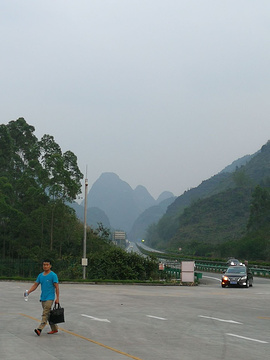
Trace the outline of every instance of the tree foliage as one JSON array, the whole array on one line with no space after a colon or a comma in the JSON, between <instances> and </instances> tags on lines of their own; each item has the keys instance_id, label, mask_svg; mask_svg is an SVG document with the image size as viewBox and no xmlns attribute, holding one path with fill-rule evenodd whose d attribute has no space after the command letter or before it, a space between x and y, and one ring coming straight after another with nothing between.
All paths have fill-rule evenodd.
<instances>
[{"instance_id":1,"label":"tree foliage","mask_svg":"<svg viewBox=\"0 0 270 360\"><path fill-rule=\"evenodd\" d=\"M261 185L254 188L245 186L229 189L206 199L199 200L185 209L183 213L179 215L177 223L178 225L176 232L174 228L175 221L169 230L172 217L163 217L158 224L153 224L148 230L148 243L157 248L168 249L176 251L180 248L183 255L225 258L231 256L238 257L242 259L270 261L270 185L269 178L265 178ZM171 237L171 230L175 231Z\"/></svg>"},{"instance_id":2,"label":"tree foliage","mask_svg":"<svg viewBox=\"0 0 270 360\"><path fill-rule=\"evenodd\" d=\"M216 256L221 257L235 256L240 259L270 261L270 240L269 236L270 232L270 192L269 187L256 186L252 194L250 205L250 211L246 229L243 235L235 239L232 238L222 244L216 245L212 250Z\"/></svg>"},{"instance_id":3,"label":"tree foliage","mask_svg":"<svg viewBox=\"0 0 270 360\"><path fill-rule=\"evenodd\" d=\"M67 252L66 244L70 244L70 234L68 230L78 227L78 221L73 211L65 203L74 199L80 191L81 185L80 181L83 176L78 167L76 157L70 150L63 154L60 147L54 140L52 136L44 135L40 142L34 134L35 128L27 123L22 117L15 121L10 121L7 125L1 124L0 129L0 238L1 253L2 257L20 258L25 257L34 258L48 252L55 253L61 256L64 248ZM70 232L73 234L72 242L77 243L81 242L79 233Z\"/></svg>"},{"instance_id":4,"label":"tree foliage","mask_svg":"<svg viewBox=\"0 0 270 360\"><path fill-rule=\"evenodd\" d=\"M150 278L157 278L158 274L158 270L157 261L152 258L146 258L135 253L128 253L122 249L116 246L112 246L101 254L99 253L93 253L89 254L88 278L95 279L103 279L126 280L146 280Z\"/></svg>"},{"instance_id":5,"label":"tree foliage","mask_svg":"<svg viewBox=\"0 0 270 360\"><path fill-rule=\"evenodd\" d=\"M270 195L269 188L264 188L260 186L257 186L254 191L252 195L252 200L250 210L250 215L248 223L248 230L251 231L257 230L269 225L270 223Z\"/></svg>"},{"instance_id":6,"label":"tree foliage","mask_svg":"<svg viewBox=\"0 0 270 360\"><path fill-rule=\"evenodd\" d=\"M81 191L81 180L83 176L77 165L77 157L69 150L64 153L51 135L44 135L39 141L34 134L35 129L22 118L10 122L6 125L0 125L0 252L0 275L8 276L13 275L34 276L33 271L38 268L42 259L47 258L51 259L60 278L73 279L81 278L82 274L81 260L83 244L84 226L77 218L73 209L66 204L74 200ZM109 240L110 232L100 223L97 230L87 227L87 255L89 259L89 266L87 267L88 277L102 279L133 279L144 280L157 275L157 262L153 259L148 259L136 254L129 254L113 245ZM17 271L22 263L22 269Z\"/></svg>"},{"instance_id":7,"label":"tree foliage","mask_svg":"<svg viewBox=\"0 0 270 360\"><path fill-rule=\"evenodd\" d=\"M195 201L179 215L174 217L164 216L157 225L148 229L148 234L147 239L155 239L159 248L165 249L178 250L180 247L183 254L190 255L204 256L209 253L211 246L213 250L216 245L227 241L232 238L238 239L245 230L249 214L249 208L252 190L249 188L233 188L207 198Z\"/></svg>"},{"instance_id":8,"label":"tree foliage","mask_svg":"<svg viewBox=\"0 0 270 360\"><path fill-rule=\"evenodd\" d=\"M252 199L250 209L250 213L249 220L247 226L247 232L240 240L236 242L236 250L237 256L248 259L253 260L263 260L270 261L270 240L269 236L270 232L270 191L269 187L265 187L257 186L254 191L252 195Z\"/></svg>"}]
</instances>

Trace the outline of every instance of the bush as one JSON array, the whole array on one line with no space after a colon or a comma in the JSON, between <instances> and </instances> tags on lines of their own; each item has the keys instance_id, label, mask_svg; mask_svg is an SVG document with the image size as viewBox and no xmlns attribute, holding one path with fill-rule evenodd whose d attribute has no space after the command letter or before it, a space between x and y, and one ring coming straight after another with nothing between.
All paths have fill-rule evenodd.
<instances>
[{"instance_id":1,"label":"bush","mask_svg":"<svg viewBox=\"0 0 270 360\"><path fill-rule=\"evenodd\" d=\"M121 249L116 247L113 247L101 254L94 254L89 256L88 266L87 271L87 277L91 279L102 279L125 280L146 280L150 278L158 278L158 265L157 261L150 258L145 258L135 253L128 253Z\"/></svg>"}]
</instances>

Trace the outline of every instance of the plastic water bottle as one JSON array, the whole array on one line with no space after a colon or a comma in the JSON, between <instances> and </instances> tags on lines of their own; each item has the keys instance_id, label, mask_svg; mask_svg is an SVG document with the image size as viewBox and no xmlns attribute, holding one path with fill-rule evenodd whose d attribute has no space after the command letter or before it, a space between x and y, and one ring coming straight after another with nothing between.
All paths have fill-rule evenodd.
<instances>
[{"instance_id":1,"label":"plastic water bottle","mask_svg":"<svg viewBox=\"0 0 270 360\"><path fill-rule=\"evenodd\" d=\"M25 290L24 295L24 300L27 301L28 301L28 295L29 297L28 290Z\"/></svg>"}]
</instances>

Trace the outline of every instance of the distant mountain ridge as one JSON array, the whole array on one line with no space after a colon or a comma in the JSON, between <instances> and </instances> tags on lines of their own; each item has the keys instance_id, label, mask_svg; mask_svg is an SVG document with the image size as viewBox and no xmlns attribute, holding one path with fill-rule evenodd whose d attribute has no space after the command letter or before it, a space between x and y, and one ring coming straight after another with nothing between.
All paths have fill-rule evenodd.
<instances>
[{"instance_id":1,"label":"distant mountain ridge","mask_svg":"<svg viewBox=\"0 0 270 360\"><path fill-rule=\"evenodd\" d=\"M232 174L237 170L244 169L245 167L259 152L255 152L257 153L250 155L246 155L234 161L217 174L206 180L202 181L202 183L196 187L184 192L183 194L176 198L176 200L169 206L167 211L167 215L172 216L174 213L181 214L185 208L189 206L194 202L200 199L204 199L217 194L231 187L235 187L235 181Z\"/></svg>"},{"instance_id":2,"label":"distant mountain ridge","mask_svg":"<svg viewBox=\"0 0 270 360\"><path fill-rule=\"evenodd\" d=\"M252 155L248 155L236 160L231 164L224 168L221 172L207 180L205 180L197 187L186 191L177 198L171 192L165 191L155 200L144 186L139 185L133 190L129 184L121 179L115 173L109 172L102 173L100 177L95 181L88 194L87 224L95 228L101 223L112 231L117 230L122 230L126 232L130 241L137 241L146 237L149 226L157 224L157 228L163 227L164 223L163 217L169 218L172 226L166 232L167 236L173 235L173 231L177 231L178 218L188 206L199 200L206 199L234 187L237 180L234 173L236 173L242 182L245 177L251 179L256 178L258 172L256 162L257 155L263 152L267 153L268 146L264 146L260 151ZM80 205L76 204L72 205L78 216L83 222L84 203ZM246 175L241 173L245 171Z\"/></svg>"},{"instance_id":3,"label":"distant mountain ridge","mask_svg":"<svg viewBox=\"0 0 270 360\"><path fill-rule=\"evenodd\" d=\"M145 210L154 206L158 206L160 202L166 201L167 198L173 198L174 196L171 192L165 191L155 200L144 186L139 185L133 190L128 183L120 179L117 174L110 172L105 172L95 181L88 193L87 202L88 207L87 211L87 224L97 228L97 222L102 222L104 226L108 227L112 230L122 230L129 233L135 221ZM78 218L83 219L84 203L79 204L72 204L72 206L75 210ZM166 210L160 213L161 217ZM92 212L91 217L88 213Z\"/></svg>"},{"instance_id":4,"label":"distant mountain ridge","mask_svg":"<svg viewBox=\"0 0 270 360\"><path fill-rule=\"evenodd\" d=\"M132 241L136 242L145 238L147 231L148 227L152 224L157 223L161 217L165 214L168 207L171 203L173 203L176 198L177 197L173 196L165 199L159 203L158 204L146 209L145 211L141 213L135 221L129 233L128 234L128 239ZM157 201L161 198L163 197L159 197Z\"/></svg>"},{"instance_id":5,"label":"distant mountain ridge","mask_svg":"<svg viewBox=\"0 0 270 360\"><path fill-rule=\"evenodd\" d=\"M213 244L220 244L229 240L233 241L241 238L242 234L246 229L250 211L250 204L252 197L252 193L257 185L270 188L270 140L258 151L252 155L248 155L234 162L218 174L203 182L196 188L190 190L178 197L168 208L166 213L151 230L147 234L146 240L149 245L158 248L167 249L165 248L177 249L186 245L186 251L192 251L192 243L197 248L205 246L206 250L208 245L210 249Z\"/></svg>"},{"instance_id":6,"label":"distant mountain ridge","mask_svg":"<svg viewBox=\"0 0 270 360\"><path fill-rule=\"evenodd\" d=\"M86 219L87 225L93 227L91 228L96 228L98 227L98 223L102 223L104 227L109 228L111 228L110 222L108 216L100 209L96 207L89 207L87 210L86 215ZM75 210L75 211L78 218L79 219L83 222L84 222L84 206L80 205L75 202L69 205Z\"/></svg>"},{"instance_id":7,"label":"distant mountain ridge","mask_svg":"<svg viewBox=\"0 0 270 360\"><path fill-rule=\"evenodd\" d=\"M143 211L148 207L152 206L155 202L153 198L143 186L140 186L133 190L128 183L120 179L116 174L107 172L102 174L96 181L91 188L89 192L87 201L89 205L100 208L108 216L111 226L115 229L120 229L128 232L132 226L134 221L139 215Z\"/></svg>"},{"instance_id":8,"label":"distant mountain ridge","mask_svg":"<svg viewBox=\"0 0 270 360\"><path fill-rule=\"evenodd\" d=\"M220 173L231 173L235 171L236 169L241 167L247 164L254 156L258 154L258 152L257 152L254 154L250 155L246 155L232 162L233 163L229 165L224 168Z\"/></svg>"}]
</instances>

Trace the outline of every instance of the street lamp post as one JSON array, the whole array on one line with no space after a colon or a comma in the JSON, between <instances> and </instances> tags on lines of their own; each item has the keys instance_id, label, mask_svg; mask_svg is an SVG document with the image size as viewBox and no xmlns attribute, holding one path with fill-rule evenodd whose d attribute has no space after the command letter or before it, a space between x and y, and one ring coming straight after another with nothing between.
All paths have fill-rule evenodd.
<instances>
[{"instance_id":1,"label":"street lamp post","mask_svg":"<svg viewBox=\"0 0 270 360\"><path fill-rule=\"evenodd\" d=\"M86 267L88 264L88 260L86 257L86 245L87 227L87 194L88 180L86 177L85 182L85 192L84 211L84 230L83 249L83 256L82 260L83 272L83 279L87 278L86 277Z\"/></svg>"}]
</instances>

